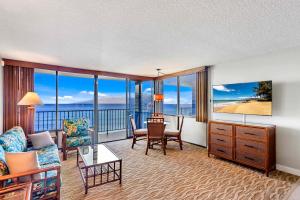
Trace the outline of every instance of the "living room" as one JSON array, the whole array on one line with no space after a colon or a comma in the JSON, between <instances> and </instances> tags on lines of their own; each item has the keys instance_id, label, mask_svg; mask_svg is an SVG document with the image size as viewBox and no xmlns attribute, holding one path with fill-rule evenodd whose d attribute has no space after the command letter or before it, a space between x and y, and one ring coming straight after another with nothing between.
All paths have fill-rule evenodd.
<instances>
[{"instance_id":1,"label":"living room","mask_svg":"<svg viewBox=\"0 0 300 200\"><path fill-rule=\"evenodd\" d=\"M300 172L299 143L300 139L299 68L300 60L299 15L299 2L274 0L261 2L247 1L232 2L198 1L127 1L56 2L32 2L0 1L1 18L0 49L1 66L0 79L0 133L0 143L3 149L0 153L1 182L0 197L4 198L10 195L23 195L23 199L254 199L300 199ZM240 105L249 105L254 102L258 103L242 110Z\"/></svg>"}]
</instances>

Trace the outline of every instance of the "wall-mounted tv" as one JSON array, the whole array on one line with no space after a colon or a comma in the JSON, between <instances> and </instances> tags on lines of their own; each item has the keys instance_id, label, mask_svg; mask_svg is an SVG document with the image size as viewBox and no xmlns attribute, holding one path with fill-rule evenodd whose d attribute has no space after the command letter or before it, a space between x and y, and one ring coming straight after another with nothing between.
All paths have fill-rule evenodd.
<instances>
[{"instance_id":1,"label":"wall-mounted tv","mask_svg":"<svg viewBox=\"0 0 300 200\"><path fill-rule=\"evenodd\" d=\"M257 82L241 83L233 84L213 85L213 111L219 113L245 114L246 115L272 115L272 81L261 81Z\"/></svg>"}]
</instances>

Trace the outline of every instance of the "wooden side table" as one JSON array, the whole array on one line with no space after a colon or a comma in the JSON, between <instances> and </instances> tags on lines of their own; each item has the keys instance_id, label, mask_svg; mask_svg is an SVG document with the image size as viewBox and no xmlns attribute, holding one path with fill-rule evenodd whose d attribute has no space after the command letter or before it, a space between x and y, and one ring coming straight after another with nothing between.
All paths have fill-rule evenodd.
<instances>
[{"instance_id":1,"label":"wooden side table","mask_svg":"<svg viewBox=\"0 0 300 200\"><path fill-rule=\"evenodd\" d=\"M20 184L8 187L4 189L0 190L0 199L9 200L30 200L31 198L31 192L32 184L30 183L26 183L24 184Z\"/></svg>"}]
</instances>

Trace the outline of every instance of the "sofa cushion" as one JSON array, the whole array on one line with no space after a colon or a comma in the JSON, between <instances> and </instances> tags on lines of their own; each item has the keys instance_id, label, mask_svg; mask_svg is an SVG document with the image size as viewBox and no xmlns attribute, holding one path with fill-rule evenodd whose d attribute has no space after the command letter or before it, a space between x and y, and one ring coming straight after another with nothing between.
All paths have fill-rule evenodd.
<instances>
[{"instance_id":1,"label":"sofa cushion","mask_svg":"<svg viewBox=\"0 0 300 200\"><path fill-rule=\"evenodd\" d=\"M2 146L0 146L0 176L8 175L9 173L7 164L5 160L5 152Z\"/></svg>"},{"instance_id":2,"label":"sofa cushion","mask_svg":"<svg viewBox=\"0 0 300 200\"><path fill-rule=\"evenodd\" d=\"M27 147L27 143L26 138L24 132L22 128L18 126L16 126L6 132L0 136L0 144L6 152L22 152L26 151Z\"/></svg>"},{"instance_id":3,"label":"sofa cushion","mask_svg":"<svg viewBox=\"0 0 300 200\"><path fill-rule=\"evenodd\" d=\"M49 132L50 131L45 131L47 132L43 132L29 135L27 136L29 137L31 142L32 142L33 147L37 149L49 146L50 145L51 145L55 144Z\"/></svg>"},{"instance_id":4,"label":"sofa cushion","mask_svg":"<svg viewBox=\"0 0 300 200\"><path fill-rule=\"evenodd\" d=\"M7 164L11 175L15 175L21 173L30 171L40 169L40 167L37 156L37 152L36 151L32 151L30 152L6 152L5 155ZM29 181L30 180L30 176L20 177L20 181L25 182ZM32 177L37 180L39 180L40 179L40 175L38 174L36 174Z\"/></svg>"},{"instance_id":5,"label":"sofa cushion","mask_svg":"<svg viewBox=\"0 0 300 200\"><path fill-rule=\"evenodd\" d=\"M36 149L38 157L39 165L40 163L41 168L46 168L43 166L50 164L59 164L60 166L60 160L57 145L53 144L55 145L51 145L38 149Z\"/></svg>"},{"instance_id":6,"label":"sofa cushion","mask_svg":"<svg viewBox=\"0 0 300 200\"><path fill-rule=\"evenodd\" d=\"M84 136L88 135L89 121L86 119L79 119L75 120L64 120L64 133L65 131L68 137Z\"/></svg>"},{"instance_id":7,"label":"sofa cushion","mask_svg":"<svg viewBox=\"0 0 300 200\"><path fill-rule=\"evenodd\" d=\"M67 147L74 147L83 146L90 145L91 143L91 137L88 135L84 136L72 137L68 137L66 140L66 143Z\"/></svg>"},{"instance_id":8,"label":"sofa cushion","mask_svg":"<svg viewBox=\"0 0 300 200\"><path fill-rule=\"evenodd\" d=\"M45 186L48 188L46 192L46 195L50 195L53 193L57 192L56 181L57 183L57 171L55 170L51 170L53 171L47 171L47 175L46 186L44 182L45 181L40 181L33 183L33 198L31 199L41 199L45 196L44 193ZM52 164L43 165L42 168L46 168L60 165L58 163L54 163ZM45 173L41 173L41 178L44 179L45 177Z\"/></svg>"}]
</instances>

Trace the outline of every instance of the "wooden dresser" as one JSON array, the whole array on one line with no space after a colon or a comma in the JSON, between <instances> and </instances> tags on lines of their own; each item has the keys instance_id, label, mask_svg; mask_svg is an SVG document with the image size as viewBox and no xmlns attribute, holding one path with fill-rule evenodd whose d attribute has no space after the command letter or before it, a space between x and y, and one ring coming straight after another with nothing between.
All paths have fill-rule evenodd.
<instances>
[{"instance_id":1,"label":"wooden dresser","mask_svg":"<svg viewBox=\"0 0 300 200\"><path fill-rule=\"evenodd\" d=\"M223 121L209 121L208 140L208 157L210 154L246 165L262 170L268 175L270 171L275 169L276 162L275 143L275 132L276 130L274 125L252 124L247 124L235 122Z\"/></svg>"}]
</instances>

